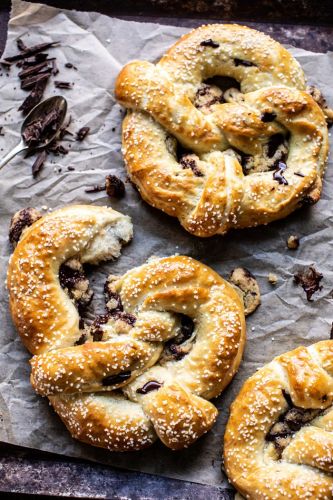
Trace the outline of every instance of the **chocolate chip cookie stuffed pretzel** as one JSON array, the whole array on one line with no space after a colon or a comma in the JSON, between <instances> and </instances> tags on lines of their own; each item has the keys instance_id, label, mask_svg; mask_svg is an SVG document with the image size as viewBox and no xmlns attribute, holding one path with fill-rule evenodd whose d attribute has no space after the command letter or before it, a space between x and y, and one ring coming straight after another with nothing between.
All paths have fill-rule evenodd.
<instances>
[{"instance_id":1,"label":"chocolate chip cookie stuffed pretzel","mask_svg":"<svg viewBox=\"0 0 333 500\"><path fill-rule=\"evenodd\" d=\"M157 259L129 271L122 277L109 276L105 289L107 313L97 317L90 326L83 325L79 313L92 297L87 280L84 276L81 263L95 263L119 256L121 243L131 239L132 227L128 218L110 209L90 206L70 206L39 219L24 231L11 259L8 271L8 285L12 317L25 345L34 356L31 360L31 382L37 393L49 397L52 405L74 437L87 443L117 451L137 450L149 446L159 437L165 445L173 449L185 448L211 428L217 416L217 409L208 400L219 395L235 374L241 359L245 338L245 325L243 305L238 293L214 271L191 258L178 256ZM28 217L14 218L14 225Z\"/></svg>"},{"instance_id":2,"label":"chocolate chip cookie stuffed pretzel","mask_svg":"<svg viewBox=\"0 0 333 500\"><path fill-rule=\"evenodd\" d=\"M333 341L322 341L307 347L300 347L277 357L247 380L233 404L225 435L224 448L225 467L230 480L246 499L261 500L299 499L324 500L333 499Z\"/></svg>"},{"instance_id":3,"label":"chocolate chip cookie stuffed pretzel","mask_svg":"<svg viewBox=\"0 0 333 500\"><path fill-rule=\"evenodd\" d=\"M215 24L201 27L182 37L156 65L141 61L134 61L125 66L118 76L115 88L116 99L129 110L123 122L123 153L130 177L137 186L144 200L172 216L176 216L187 231L202 237L225 233L230 229L265 224L285 216L305 203L315 203L320 198L323 174L328 151L328 136L324 113L305 89L305 79L299 64L281 45L262 33L243 26ZM221 80L215 77L227 77L233 81L225 91L221 90Z\"/></svg>"}]
</instances>

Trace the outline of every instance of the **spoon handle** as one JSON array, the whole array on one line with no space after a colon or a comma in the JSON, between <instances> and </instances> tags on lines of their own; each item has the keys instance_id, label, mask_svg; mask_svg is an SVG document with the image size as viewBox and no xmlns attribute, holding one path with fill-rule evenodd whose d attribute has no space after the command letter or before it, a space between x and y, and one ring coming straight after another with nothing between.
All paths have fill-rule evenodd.
<instances>
[{"instance_id":1,"label":"spoon handle","mask_svg":"<svg viewBox=\"0 0 333 500\"><path fill-rule=\"evenodd\" d=\"M15 156L26 148L22 143L21 141L20 143L11 150L0 162L0 170Z\"/></svg>"}]
</instances>

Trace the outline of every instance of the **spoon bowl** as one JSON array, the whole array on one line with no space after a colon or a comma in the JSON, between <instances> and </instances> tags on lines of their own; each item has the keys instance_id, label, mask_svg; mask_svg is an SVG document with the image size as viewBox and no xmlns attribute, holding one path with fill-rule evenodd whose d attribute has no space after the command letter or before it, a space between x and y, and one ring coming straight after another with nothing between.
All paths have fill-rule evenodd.
<instances>
[{"instance_id":1,"label":"spoon bowl","mask_svg":"<svg viewBox=\"0 0 333 500\"><path fill-rule=\"evenodd\" d=\"M41 102L34 107L26 117L21 128L21 142L9 152L0 162L0 170L15 156L22 151L30 150L28 151L38 150L47 146L58 136L66 117L67 109L67 102L65 98L61 96L53 96ZM42 123L46 116L51 114L53 110L56 111L56 120L53 120L52 127L50 127L40 135L42 136L36 140L34 144L30 144L26 139L28 135L29 127L32 128L38 122Z\"/></svg>"}]
</instances>

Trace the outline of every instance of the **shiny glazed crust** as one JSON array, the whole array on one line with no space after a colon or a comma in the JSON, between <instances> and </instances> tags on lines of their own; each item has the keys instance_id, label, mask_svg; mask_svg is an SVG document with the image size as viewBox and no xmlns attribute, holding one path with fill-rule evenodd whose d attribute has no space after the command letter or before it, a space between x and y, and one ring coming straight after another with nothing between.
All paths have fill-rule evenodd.
<instances>
[{"instance_id":1,"label":"shiny glazed crust","mask_svg":"<svg viewBox=\"0 0 333 500\"><path fill-rule=\"evenodd\" d=\"M245 341L245 323L243 305L236 291L214 271L191 258L179 256L156 259L129 271L123 277L113 277L110 286L114 297L120 297L123 309L121 313L112 313L101 327L104 336L98 342L86 331L87 341L81 345L76 345L83 333L79 328L79 315L69 297L61 287L58 276L59 266L72 256L84 262L96 263L104 259L118 256L121 242L130 240L132 228L128 218L110 209L78 206L64 208L42 218L25 231L14 252L8 269L8 286L13 319L24 343L34 355L31 361L31 383L38 393L49 398L53 406L73 436L84 442L116 451L138 450L147 447L159 437L165 445L173 449L187 447L211 428L217 416L217 408L207 400L219 395L232 378L240 363ZM171 355L163 358L164 348L181 330L179 314L188 316L193 320L194 328L190 339L185 342L186 352L176 359ZM150 381L158 382L158 387L146 393L141 390ZM123 380L117 380L118 375L127 375Z\"/></svg>"},{"instance_id":2,"label":"shiny glazed crust","mask_svg":"<svg viewBox=\"0 0 333 500\"><path fill-rule=\"evenodd\" d=\"M116 82L115 93L119 102L129 110L123 122L123 152L129 174L145 201L178 219L187 231L202 237L225 233L230 229L264 224L286 216L305 202L315 203L320 198L322 179L328 151L328 135L324 114L313 98L304 92L305 86L304 75L297 61L278 43L260 32L239 25L208 25L199 28L182 37L156 65L141 61L131 62L122 69ZM287 168L284 175L288 184L281 184L274 178L272 170L244 175L239 159L230 149L250 155L260 155L267 139L282 132L290 134ZM214 103L206 114L192 104L202 82L215 75L232 77L239 81L242 93L236 102ZM184 168L176 154L168 145L171 137L176 138L182 146L197 156L196 165L198 176L189 168ZM262 116L267 113L276 116L272 122L263 121Z\"/></svg>"},{"instance_id":3,"label":"shiny glazed crust","mask_svg":"<svg viewBox=\"0 0 333 500\"><path fill-rule=\"evenodd\" d=\"M227 425L224 442L224 458L226 471L230 480L241 494L247 499L256 500L304 499L321 500L333 498L333 439L332 435L333 425L333 341L323 341L308 347L301 347L277 357L247 380L231 407L230 417ZM277 456L273 444L266 439L273 425L281 419L288 409L286 395L290 397L293 406L302 412L306 410L319 410L315 417L295 431L281 452L281 456Z\"/></svg>"}]
</instances>

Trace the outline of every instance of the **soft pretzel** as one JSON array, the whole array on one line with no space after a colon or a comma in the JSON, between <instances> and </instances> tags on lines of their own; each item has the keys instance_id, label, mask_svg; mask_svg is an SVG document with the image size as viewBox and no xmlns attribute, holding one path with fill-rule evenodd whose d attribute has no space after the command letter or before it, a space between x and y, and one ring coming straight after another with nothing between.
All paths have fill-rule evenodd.
<instances>
[{"instance_id":1,"label":"soft pretzel","mask_svg":"<svg viewBox=\"0 0 333 500\"><path fill-rule=\"evenodd\" d=\"M84 297L91 298L79 263L94 263L119 255L120 245L131 238L131 225L128 218L110 209L76 205L57 211L40 219L24 231L11 259L8 272L8 286L12 316L25 345L34 355L31 361L31 383L38 393L49 398L53 406L74 437L87 443L117 451L137 450L149 446L159 437L165 445L173 449L185 448L210 429L217 416L217 409L208 400L219 395L234 375L240 362L245 340L245 324L242 300L236 291L214 271L189 257L177 256L156 259L129 271L122 277L110 276L105 286L106 313L96 317L91 326L83 326L77 308L77 298L73 291L73 281L78 278Z\"/></svg>"},{"instance_id":2,"label":"soft pretzel","mask_svg":"<svg viewBox=\"0 0 333 500\"><path fill-rule=\"evenodd\" d=\"M304 75L298 63L281 45L262 33L243 26L233 25L207 25L194 30L180 39L156 65L141 61L134 61L124 67L117 78L115 89L116 99L129 110L123 122L123 149L125 162L130 176L147 202L179 220L186 230L198 236L206 237L215 234L223 234L232 228L239 228L264 224L283 217L305 203L313 204L320 198L322 179L328 151L328 133L323 111L305 90ZM239 82L240 90L233 88L223 91L210 80L215 76L233 78Z\"/></svg>"},{"instance_id":3,"label":"soft pretzel","mask_svg":"<svg viewBox=\"0 0 333 500\"><path fill-rule=\"evenodd\" d=\"M277 357L258 371L246 381L232 406L224 441L224 458L226 471L230 480L246 499L261 500L300 499L325 500L333 497L333 364L333 341L323 341L308 347L300 347Z\"/></svg>"}]
</instances>

